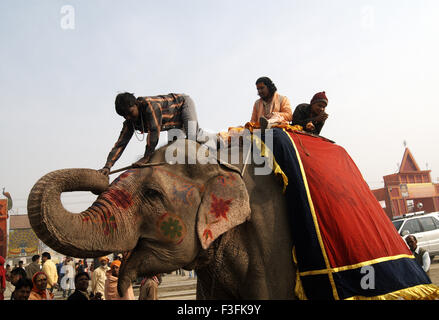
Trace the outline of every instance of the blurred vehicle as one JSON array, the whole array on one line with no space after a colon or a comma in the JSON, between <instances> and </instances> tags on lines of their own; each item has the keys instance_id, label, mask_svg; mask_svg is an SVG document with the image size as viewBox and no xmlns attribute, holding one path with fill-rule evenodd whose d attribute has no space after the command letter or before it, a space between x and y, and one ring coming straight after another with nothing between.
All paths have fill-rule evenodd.
<instances>
[{"instance_id":1,"label":"blurred vehicle","mask_svg":"<svg viewBox=\"0 0 439 320\"><path fill-rule=\"evenodd\" d=\"M404 214L402 217L396 217L392 222L400 235L405 239L410 234L416 237L418 246L428 251L432 260L435 255L439 255L439 212L426 213L422 212Z\"/></svg>"}]
</instances>

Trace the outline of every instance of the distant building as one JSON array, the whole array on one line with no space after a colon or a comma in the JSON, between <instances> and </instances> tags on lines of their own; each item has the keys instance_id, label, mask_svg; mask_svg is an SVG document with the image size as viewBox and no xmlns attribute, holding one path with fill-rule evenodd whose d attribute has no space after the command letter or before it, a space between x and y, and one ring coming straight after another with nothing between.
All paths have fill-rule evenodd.
<instances>
[{"instance_id":1,"label":"distant building","mask_svg":"<svg viewBox=\"0 0 439 320\"><path fill-rule=\"evenodd\" d=\"M21 214L19 215L9 215L10 222L9 229L9 237L7 255L7 259L12 259L14 263L20 260L30 262L31 257L36 254L40 254L45 251L50 253L54 262L56 263L62 260L63 256L52 249L39 240L39 239L32 228L27 214Z\"/></svg>"},{"instance_id":2,"label":"distant building","mask_svg":"<svg viewBox=\"0 0 439 320\"><path fill-rule=\"evenodd\" d=\"M27 215L10 215L9 241L8 246L8 258L33 256L32 255L39 253L39 240L30 225L29 220Z\"/></svg>"},{"instance_id":3,"label":"distant building","mask_svg":"<svg viewBox=\"0 0 439 320\"><path fill-rule=\"evenodd\" d=\"M387 175L383 177L384 181L384 188L373 190L372 191L375 196L380 203L390 219L408 213L417 211L432 212L439 211L439 184L432 183L431 176L431 170L421 170L417 164L413 156L408 148L406 148L403 157L398 173Z\"/></svg>"}]
</instances>

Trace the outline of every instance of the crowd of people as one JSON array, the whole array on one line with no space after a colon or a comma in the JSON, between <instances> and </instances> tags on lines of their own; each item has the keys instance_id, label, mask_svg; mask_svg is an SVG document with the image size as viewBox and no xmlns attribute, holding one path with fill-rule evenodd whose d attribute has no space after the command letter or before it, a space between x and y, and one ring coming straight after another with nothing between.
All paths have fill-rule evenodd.
<instances>
[{"instance_id":1,"label":"crowd of people","mask_svg":"<svg viewBox=\"0 0 439 320\"><path fill-rule=\"evenodd\" d=\"M0 300L4 300L4 293L8 288L11 293L11 300L55 300L54 290L62 291L62 297L68 300L136 300L132 284L122 298L118 293L117 285L121 260L121 255L115 256L112 262L107 256L98 258L99 264L95 269L93 261L89 266L86 259L75 262L73 258L68 256L56 265L52 260L50 253L45 252L41 255L33 255L32 262L25 266L21 260L12 270L9 264L5 266L5 259L0 255ZM158 300L158 287L161 282L161 275L157 275L150 278L145 277L140 281L139 300Z\"/></svg>"}]
</instances>

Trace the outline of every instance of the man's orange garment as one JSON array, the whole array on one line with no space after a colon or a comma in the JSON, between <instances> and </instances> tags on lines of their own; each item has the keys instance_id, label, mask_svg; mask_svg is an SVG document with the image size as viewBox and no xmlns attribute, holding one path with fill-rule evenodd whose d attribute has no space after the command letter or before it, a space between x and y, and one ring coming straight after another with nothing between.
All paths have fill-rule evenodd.
<instances>
[{"instance_id":1,"label":"man's orange garment","mask_svg":"<svg viewBox=\"0 0 439 320\"><path fill-rule=\"evenodd\" d=\"M276 91L273 96L271 104L268 107L264 106L264 102L261 98L256 101L254 105L251 120L252 124L253 123L259 124L259 118L263 116L272 123L279 123L288 124L292 119L292 111L289 99L285 96L281 96Z\"/></svg>"}]
</instances>

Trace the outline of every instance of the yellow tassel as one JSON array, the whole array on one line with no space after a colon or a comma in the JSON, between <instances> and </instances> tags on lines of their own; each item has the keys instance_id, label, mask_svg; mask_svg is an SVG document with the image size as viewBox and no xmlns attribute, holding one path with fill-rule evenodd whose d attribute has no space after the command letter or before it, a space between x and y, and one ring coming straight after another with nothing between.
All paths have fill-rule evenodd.
<instances>
[{"instance_id":1,"label":"yellow tassel","mask_svg":"<svg viewBox=\"0 0 439 320\"><path fill-rule=\"evenodd\" d=\"M302 300L308 300L304 291L303 285L302 285L299 273L299 270L297 266L297 260L295 248L294 246L292 251L293 261L296 266L296 280L295 287L294 291L297 298L297 299Z\"/></svg>"},{"instance_id":2,"label":"yellow tassel","mask_svg":"<svg viewBox=\"0 0 439 320\"><path fill-rule=\"evenodd\" d=\"M403 289L383 295L372 297L357 296L351 297L345 300L439 300L439 287L433 284L425 284Z\"/></svg>"}]
</instances>

